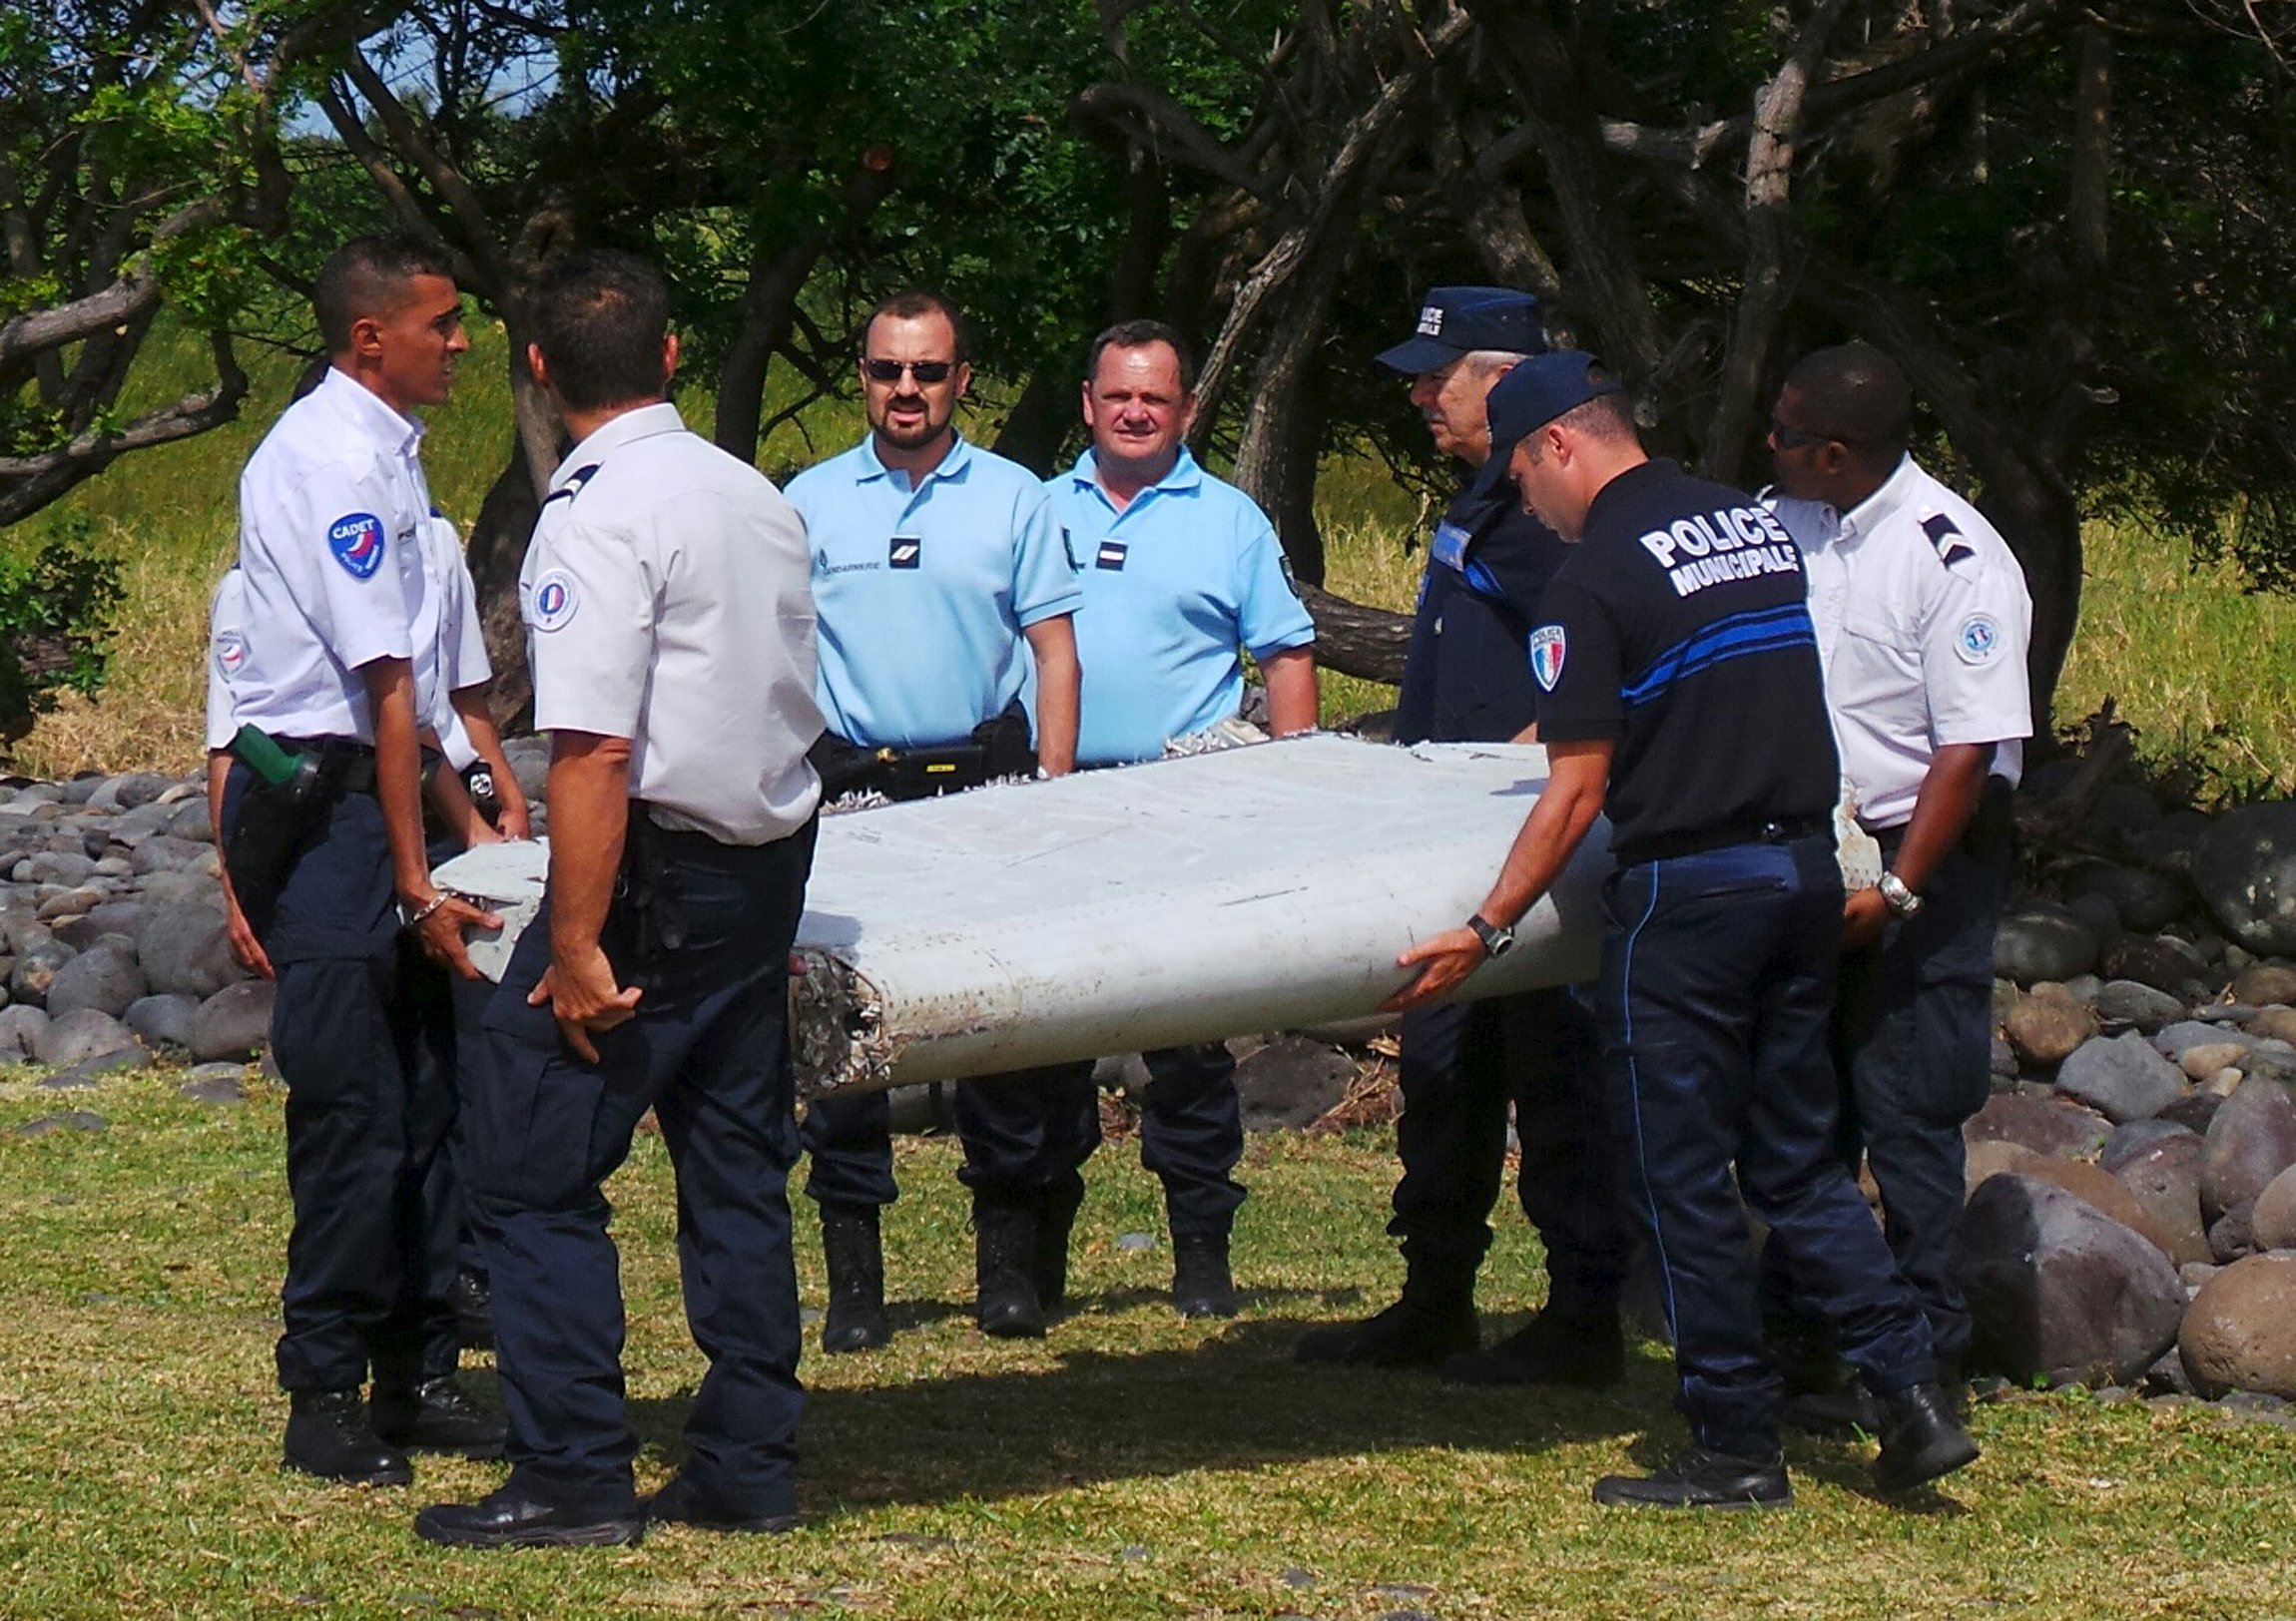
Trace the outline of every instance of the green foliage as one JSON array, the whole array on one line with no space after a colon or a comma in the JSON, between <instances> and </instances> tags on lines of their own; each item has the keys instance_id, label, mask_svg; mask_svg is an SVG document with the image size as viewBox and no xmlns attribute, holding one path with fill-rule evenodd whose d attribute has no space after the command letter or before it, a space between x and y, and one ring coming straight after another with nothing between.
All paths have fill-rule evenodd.
<instances>
[{"instance_id":1,"label":"green foliage","mask_svg":"<svg viewBox=\"0 0 2296 1621\"><path fill-rule=\"evenodd\" d=\"M36 714L52 708L64 691L91 696L105 679L107 661L104 649L125 596L119 561L92 548L96 522L84 512L68 510L45 513L39 525L47 534L35 550L13 546L0 554L0 737L11 741L26 732Z\"/></svg>"}]
</instances>

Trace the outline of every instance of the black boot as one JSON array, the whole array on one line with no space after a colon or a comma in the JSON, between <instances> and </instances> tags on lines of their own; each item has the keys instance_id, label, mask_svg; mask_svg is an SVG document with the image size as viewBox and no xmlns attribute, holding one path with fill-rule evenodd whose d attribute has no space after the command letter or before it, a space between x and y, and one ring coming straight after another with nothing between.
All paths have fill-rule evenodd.
<instances>
[{"instance_id":1,"label":"black boot","mask_svg":"<svg viewBox=\"0 0 2296 1621\"><path fill-rule=\"evenodd\" d=\"M1793 1494L1781 1454L1751 1459L1694 1444L1648 1476L1603 1476L1592 1489L1595 1502L1611 1506L1748 1508L1790 1506Z\"/></svg>"},{"instance_id":2,"label":"black boot","mask_svg":"<svg viewBox=\"0 0 2296 1621\"><path fill-rule=\"evenodd\" d=\"M995 1338L1042 1338L1047 1331L1047 1319L1033 1277L1041 1221L1033 1204L993 1202L976 1194L972 1208L976 1238L976 1316L981 1331Z\"/></svg>"},{"instance_id":3,"label":"black boot","mask_svg":"<svg viewBox=\"0 0 2296 1621\"><path fill-rule=\"evenodd\" d=\"M475 1459L500 1458L506 1439L505 1423L483 1411L463 1390L454 1376L448 1374L407 1386L390 1386L378 1379L367 1411L374 1433L392 1445L406 1450L452 1453Z\"/></svg>"},{"instance_id":4,"label":"black boot","mask_svg":"<svg viewBox=\"0 0 2296 1621\"><path fill-rule=\"evenodd\" d=\"M1876 1483L1885 1492L1904 1491L1964 1467L1981 1456L1979 1447L1956 1417L1946 1387L1932 1380L1880 1398L1880 1451L1875 1464Z\"/></svg>"},{"instance_id":5,"label":"black boot","mask_svg":"<svg viewBox=\"0 0 2296 1621\"><path fill-rule=\"evenodd\" d=\"M488 1281L484 1275L464 1268L457 1273L450 1297L456 1321L456 1338L459 1348L469 1350L493 1350L495 1343Z\"/></svg>"},{"instance_id":6,"label":"black boot","mask_svg":"<svg viewBox=\"0 0 2296 1621\"><path fill-rule=\"evenodd\" d=\"M1185 1318L1235 1318L1240 1308L1230 1268L1228 1235L1222 1234L1175 1235L1173 1302L1178 1313Z\"/></svg>"},{"instance_id":7,"label":"black boot","mask_svg":"<svg viewBox=\"0 0 2296 1621\"><path fill-rule=\"evenodd\" d=\"M1473 1301L1474 1266L1436 1265L1423 1261L1411 1263L1402 1297L1395 1305L1363 1322L1330 1326L1304 1335L1294 1348L1295 1360L1386 1367L1428 1366L1477 1348L1478 1330Z\"/></svg>"},{"instance_id":8,"label":"black boot","mask_svg":"<svg viewBox=\"0 0 2296 1621\"><path fill-rule=\"evenodd\" d=\"M1038 1222L1031 1273L1039 1304L1048 1317L1059 1313L1065 1305L1069 1242L1073 1224L1084 1197L1081 1178L1071 1178L1065 1185L1046 1190L1039 1197L1037 1208Z\"/></svg>"},{"instance_id":9,"label":"black boot","mask_svg":"<svg viewBox=\"0 0 2296 1621\"><path fill-rule=\"evenodd\" d=\"M1538 1313L1525 1327L1487 1349L1450 1356L1440 1364L1439 1375L1446 1382L1470 1385L1518 1385L1551 1384L1598 1386L1615 1382L1623 1376L1625 1363L1624 1338L1617 1308L1549 1308Z\"/></svg>"},{"instance_id":10,"label":"black boot","mask_svg":"<svg viewBox=\"0 0 2296 1621\"><path fill-rule=\"evenodd\" d=\"M290 1414L286 1433L284 1466L322 1478L366 1485L401 1485L411 1483L412 1471L405 1454L385 1444L371 1428L361 1391L355 1389L290 1392Z\"/></svg>"},{"instance_id":11,"label":"black boot","mask_svg":"<svg viewBox=\"0 0 2296 1621\"><path fill-rule=\"evenodd\" d=\"M884 1311L879 1212L875 1206L822 1205L821 1210L823 1244L831 1300L822 1337L822 1350L832 1353L855 1352L883 1346L891 1337Z\"/></svg>"},{"instance_id":12,"label":"black boot","mask_svg":"<svg viewBox=\"0 0 2296 1621\"><path fill-rule=\"evenodd\" d=\"M504 1487L470 1504L445 1503L428 1506L417 1514L413 1527L421 1539L442 1545L475 1548L631 1545L642 1540L646 1516L638 1505L614 1512L568 1509L527 1499Z\"/></svg>"}]
</instances>

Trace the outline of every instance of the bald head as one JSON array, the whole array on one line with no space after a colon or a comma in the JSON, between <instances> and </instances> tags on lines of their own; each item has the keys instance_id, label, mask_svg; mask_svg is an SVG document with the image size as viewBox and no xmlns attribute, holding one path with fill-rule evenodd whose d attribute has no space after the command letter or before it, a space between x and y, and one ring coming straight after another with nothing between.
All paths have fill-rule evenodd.
<instances>
[{"instance_id":1,"label":"bald head","mask_svg":"<svg viewBox=\"0 0 2296 1621\"><path fill-rule=\"evenodd\" d=\"M1885 352L1869 343L1853 342L1813 351L1795 363L1785 378L1785 387L1794 393L1800 406L1795 425L1801 431L1841 442L1862 459L1894 464L1910 443L1913 395L1903 368Z\"/></svg>"}]
</instances>

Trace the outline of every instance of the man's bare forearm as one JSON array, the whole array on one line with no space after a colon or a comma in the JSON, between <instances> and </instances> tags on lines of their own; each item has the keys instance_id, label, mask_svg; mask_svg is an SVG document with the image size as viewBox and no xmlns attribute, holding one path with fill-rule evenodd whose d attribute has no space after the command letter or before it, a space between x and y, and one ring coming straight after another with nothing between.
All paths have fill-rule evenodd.
<instances>
[{"instance_id":1,"label":"man's bare forearm","mask_svg":"<svg viewBox=\"0 0 2296 1621\"><path fill-rule=\"evenodd\" d=\"M1918 795L1917 803L1892 868L1911 890L1920 891L1968 827L1981 802L1996 750L1995 744L1943 746L1933 758Z\"/></svg>"},{"instance_id":2,"label":"man's bare forearm","mask_svg":"<svg viewBox=\"0 0 2296 1621\"><path fill-rule=\"evenodd\" d=\"M1320 719L1317 674L1312 650L1306 646L1274 653L1260 663L1269 701L1270 734L1280 738L1314 729Z\"/></svg>"},{"instance_id":3,"label":"man's bare forearm","mask_svg":"<svg viewBox=\"0 0 2296 1621\"><path fill-rule=\"evenodd\" d=\"M566 961L586 956L598 947L623 859L629 820L628 779L631 754L630 740L582 733L555 732L549 778L551 817L549 876L553 957Z\"/></svg>"},{"instance_id":4,"label":"man's bare forearm","mask_svg":"<svg viewBox=\"0 0 2296 1621\"><path fill-rule=\"evenodd\" d=\"M1040 767L1048 776L1063 776L1074 769L1080 710L1081 675L1071 619L1066 615L1057 615L1024 628L1023 634L1029 645L1037 673L1037 726L1036 749Z\"/></svg>"},{"instance_id":5,"label":"man's bare forearm","mask_svg":"<svg viewBox=\"0 0 2296 1621\"><path fill-rule=\"evenodd\" d=\"M379 659L358 668L368 695L374 737L376 796L382 812L392 867L394 889L402 900L419 908L434 896L423 837L419 731L414 706L414 687L411 665L403 659Z\"/></svg>"}]
</instances>

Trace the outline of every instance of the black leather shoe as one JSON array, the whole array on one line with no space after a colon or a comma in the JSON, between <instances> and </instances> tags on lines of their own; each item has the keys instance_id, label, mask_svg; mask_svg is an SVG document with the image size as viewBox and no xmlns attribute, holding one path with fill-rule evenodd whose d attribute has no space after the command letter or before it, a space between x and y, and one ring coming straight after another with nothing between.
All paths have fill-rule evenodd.
<instances>
[{"instance_id":1,"label":"black leather shoe","mask_svg":"<svg viewBox=\"0 0 2296 1621\"><path fill-rule=\"evenodd\" d=\"M1624 1338L1618 1312L1546 1310L1538 1314L1525 1327L1488 1348L1450 1356L1441 1363L1437 1372L1444 1382L1477 1386L1557 1384L1587 1387L1611 1384L1623 1377L1625 1365Z\"/></svg>"},{"instance_id":2,"label":"black leather shoe","mask_svg":"<svg viewBox=\"0 0 2296 1621\"><path fill-rule=\"evenodd\" d=\"M797 1529L802 1522L797 1514L750 1514L731 1508L692 1489L682 1475L673 1477L661 1490L642 1504L642 1513L647 1522L680 1524L711 1532L730 1533L782 1534Z\"/></svg>"},{"instance_id":3,"label":"black leather shoe","mask_svg":"<svg viewBox=\"0 0 2296 1621\"><path fill-rule=\"evenodd\" d=\"M495 1345L489 1284L483 1275L467 1270L458 1271L449 1299L456 1319L456 1338L459 1348L467 1350L493 1350Z\"/></svg>"},{"instance_id":4,"label":"black leather shoe","mask_svg":"<svg viewBox=\"0 0 2296 1621\"><path fill-rule=\"evenodd\" d=\"M1396 1368L1435 1365L1452 1356L1476 1350L1479 1332L1470 1289L1422 1287L1414 1281L1396 1304L1367 1320L1309 1331L1295 1344L1294 1358L1302 1362Z\"/></svg>"},{"instance_id":5,"label":"black leather shoe","mask_svg":"<svg viewBox=\"0 0 2296 1621\"><path fill-rule=\"evenodd\" d=\"M981 1331L995 1338L1043 1338L1049 1323L1032 1277L1039 1223L1035 1209L1029 1205L992 1202L976 1197L973 1206L976 1237L976 1316Z\"/></svg>"},{"instance_id":6,"label":"black leather shoe","mask_svg":"<svg viewBox=\"0 0 2296 1621\"><path fill-rule=\"evenodd\" d=\"M1175 1310L1184 1318L1235 1318L1239 1313L1239 1304L1230 1268L1229 1243L1225 1235L1176 1235L1173 1296Z\"/></svg>"},{"instance_id":7,"label":"black leather shoe","mask_svg":"<svg viewBox=\"0 0 2296 1621\"><path fill-rule=\"evenodd\" d=\"M1980 1448L1956 1417L1946 1387L1938 1382L1925 1382L1881 1398L1880 1449L1874 1468L1877 1485L1885 1492L1905 1491L1969 1465L1980 1456Z\"/></svg>"},{"instance_id":8,"label":"black leather shoe","mask_svg":"<svg viewBox=\"0 0 2296 1621\"><path fill-rule=\"evenodd\" d=\"M1595 1502L1610 1506L1747 1508L1789 1506L1793 1491L1780 1453L1766 1459L1742 1457L1693 1445L1648 1476L1610 1475L1599 1479L1592 1490Z\"/></svg>"},{"instance_id":9,"label":"black leather shoe","mask_svg":"<svg viewBox=\"0 0 2296 1621\"><path fill-rule=\"evenodd\" d=\"M355 1389L290 1392L290 1414L287 1428L283 1466L325 1479L368 1485L407 1485L412 1479L411 1467L404 1453L384 1443L371 1428L361 1391Z\"/></svg>"},{"instance_id":10,"label":"black leather shoe","mask_svg":"<svg viewBox=\"0 0 2296 1621\"><path fill-rule=\"evenodd\" d=\"M1833 1389L1804 1391L1787 1398L1782 1411L1783 1422L1789 1426L1809 1433L1838 1437L1879 1434L1882 1418L1881 1407L1861 1380L1855 1377Z\"/></svg>"},{"instance_id":11,"label":"black leather shoe","mask_svg":"<svg viewBox=\"0 0 2296 1621\"><path fill-rule=\"evenodd\" d=\"M451 1453L474 1459L500 1458L506 1441L506 1424L482 1410L450 1375L430 1379L408 1388L391 1389L377 1383L369 1405L369 1418L376 1435L406 1450Z\"/></svg>"},{"instance_id":12,"label":"black leather shoe","mask_svg":"<svg viewBox=\"0 0 2296 1621\"><path fill-rule=\"evenodd\" d=\"M830 1288L829 1310L822 1337L822 1349L829 1353L850 1353L884 1346L891 1337L883 1302L883 1270L878 1209L872 1206L825 1206L821 1210L824 1255Z\"/></svg>"},{"instance_id":13,"label":"black leather shoe","mask_svg":"<svg viewBox=\"0 0 2296 1621\"><path fill-rule=\"evenodd\" d=\"M424 1540L448 1546L477 1548L629 1545L642 1540L644 1517L636 1506L624 1514L600 1515L593 1511L569 1510L531 1501L504 1488L471 1504L437 1503L420 1511L413 1522L416 1534Z\"/></svg>"}]
</instances>

